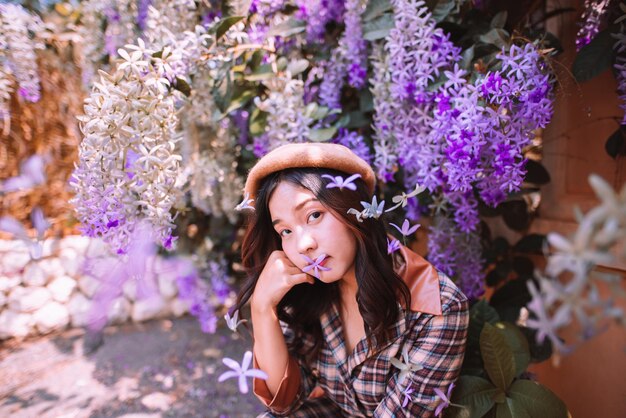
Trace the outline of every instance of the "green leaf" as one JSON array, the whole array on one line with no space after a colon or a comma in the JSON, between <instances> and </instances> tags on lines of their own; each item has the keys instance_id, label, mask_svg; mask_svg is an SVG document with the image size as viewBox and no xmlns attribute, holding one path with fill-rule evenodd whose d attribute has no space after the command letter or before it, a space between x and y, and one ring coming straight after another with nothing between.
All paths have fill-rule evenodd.
<instances>
[{"instance_id":1,"label":"green leaf","mask_svg":"<svg viewBox=\"0 0 626 418\"><path fill-rule=\"evenodd\" d=\"M510 398L506 398L506 402L498 403L496 407L496 418L532 418L523 407L520 403L515 400ZM542 416L548 416L546 415L539 415Z\"/></svg>"},{"instance_id":2,"label":"green leaf","mask_svg":"<svg viewBox=\"0 0 626 418\"><path fill-rule=\"evenodd\" d=\"M386 13L371 21L364 24L363 27L363 38L369 41L372 41L385 38L394 27L395 24L394 19L392 14Z\"/></svg>"},{"instance_id":3,"label":"green leaf","mask_svg":"<svg viewBox=\"0 0 626 418\"><path fill-rule=\"evenodd\" d=\"M578 82L582 82L587 81L597 76L611 66L614 56L613 47L615 40L608 29L597 34L593 40L579 51L574 60L572 67L572 73Z\"/></svg>"},{"instance_id":4,"label":"green leaf","mask_svg":"<svg viewBox=\"0 0 626 418\"><path fill-rule=\"evenodd\" d=\"M530 362L530 354L528 342L526 338L516 325L508 322L499 322L495 324L496 328L504 337L513 354L515 363L515 376L518 376L526 370Z\"/></svg>"},{"instance_id":5,"label":"green leaf","mask_svg":"<svg viewBox=\"0 0 626 418\"><path fill-rule=\"evenodd\" d=\"M492 19L490 23L490 27L493 28L504 28L505 25L507 20L508 14L506 10L503 10L496 14Z\"/></svg>"},{"instance_id":6,"label":"green leaf","mask_svg":"<svg viewBox=\"0 0 626 418\"><path fill-rule=\"evenodd\" d=\"M528 234L523 237L514 245L513 250L517 252L522 252L529 253L534 252L541 253L546 237L542 234Z\"/></svg>"},{"instance_id":7,"label":"green leaf","mask_svg":"<svg viewBox=\"0 0 626 418\"><path fill-rule=\"evenodd\" d=\"M503 391L507 390L512 381L515 376L515 363L513 353L506 341L503 335L499 333L493 325L486 323L483 328L480 335L480 342L481 354L484 364L485 369L492 382Z\"/></svg>"},{"instance_id":8,"label":"green leaf","mask_svg":"<svg viewBox=\"0 0 626 418\"><path fill-rule=\"evenodd\" d=\"M365 127L370 125L371 121L370 119L366 117L364 113L359 111L353 111L348 113L349 121L345 127L349 129L360 128Z\"/></svg>"},{"instance_id":9,"label":"green leaf","mask_svg":"<svg viewBox=\"0 0 626 418\"><path fill-rule=\"evenodd\" d=\"M373 95L369 89L361 89L359 93L359 109L363 112L369 112L374 110Z\"/></svg>"},{"instance_id":10,"label":"green leaf","mask_svg":"<svg viewBox=\"0 0 626 418\"><path fill-rule=\"evenodd\" d=\"M257 67L253 73L244 76L244 79L248 81L261 81L269 79L275 76L273 72L270 64L264 64Z\"/></svg>"},{"instance_id":11,"label":"green leaf","mask_svg":"<svg viewBox=\"0 0 626 418\"><path fill-rule=\"evenodd\" d=\"M189 97L191 93L191 88L187 82L183 79L178 77L176 77L175 81L174 88L182 93L187 97Z\"/></svg>"},{"instance_id":12,"label":"green leaf","mask_svg":"<svg viewBox=\"0 0 626 418\"><path fill-rule=\"evenodd\" d=\"M456 4L456 0L439 0L436 5L432 10L431 15L436 22L440 22L444 20L450 13L454 9Z\"/></svg>"},{"instance_id":13,"label":"green leaf","mask_svg":"<svg viewBox=\"0 0 626 418\"><path fill-rule=\"evenodd\" d=\"M495 403L494 398L500 390L487 380L479 377L463 375L458 380L455 388L452 394L451 399L452 403L463 405L469 413L469 418L479 418L492 408Z\"/></svg>"},{"instance_id":14,"label":"green leaf","mask_svg":"<svg viewBox=\"0 0 626 418\"><path fill-rule=\"evenodd\" d=\"M242 107L247 104L249 100L256 96L256 91L252 90L243 90L242 92L232 99L228 107L224 113L227 114Z\"/></svg>"},{"instance_id":15,"label":"green leaf","mask_svg":"<svg viewBox=\"0 0 626 418\"><path fill-rule=\"evenodd\" d=\"M605 149L608 155L615 159L619 156L626 155L626 125L623 125L615 131L607 140L605 144Z\"/></svg>"},{"instance_id":16,"label":"green leaf","mask_svg":"<svg viewBox=\"0 0 626 418\"><path fill-rule=\"evenodd\" d=\"M291 17L286 20L276 25L270 27L268 31L267 36L275 36L288 37L295 34L300 33L306 30L306 21L301 20Z\"/></svg>"},{"instance_id":17,"label":"green leaf","mask_svg":"<svg viewBox=\"0 0 626 418\"><path fill-rule=\"evenodd\" d=\"M524 180L527 182L542 185L546 184L550 182L550 176L548 172L544 166L540 163L534 160L528 159L525 165L527 172Z\"/></svg>"},{"instance_id":18,"label":"green leaf","mask_svg":"<svg viewBox=\"0 0 626 418\"><path fill-rule=\"evenodd\" d=\"M564 418L571 417L564 402L560 399L552 392L548 388L530 380L521 379L514 382L509 389L509 397L514 400L523 407L528 414L533 417L538 416L556 418Z\"/></svg>"},{"instance_id":19,"label":"green leaf","mask_svg":"<svg viewBox=\"0 0 626 418\"><path fill-rule=\"evenodd\" d=\"M251 136L258 136L262 135L265 131L267 120L267 116L268 114L255 107L251 114L249 121L249 128Z\"/></svg>"},{"instance_id":20,"label":"green leaf","mask_svg":"<svg viewBox=\"0 0 626 418\"><path fill-rule=\"evenodd\" d=\"M318 142L322 142L330 140L337 132L337 127L332 127L330 128L315 129L310 131L309 138L311 141Z\"/></svg>"},{"instance_id":21,"label":"green leaf","mask_svg":"<svg viewBox=\"0 0 626 418\"><path fill-rule=\"evenodd\" d=\"M508 32L500 28L494 28L479 37L479 41L487 44L491 44L496 46L502 49L506 44L509 37Z\"/></svg>"},{"instance_id":22,"label":"green leaf","mask_svg":"<svg viewBox=\"0 0 626 418\"><path fill-rule=\"evenodd\" d=\"M468 334L468 345L479 346L479 341L480 335L485 323L495 324L500 319L496 310L488 304L487 300L481 299L480 301L474 304L470 310L470 318Z\"/></svg>"},{"instance_id":23,"label":"green leaf","mask_svg":"<svg viewBox=\"0 0 626 418\"><path fill-rule=\"evenodd\" d=\"M372 20L382 15L386 12L392 10L392 5L390 0L368 0L366 8L362 16L362 20L364 23Z\"/></svg>"},{"instance_id":24,"label":"green leaf","mask_svg":"<svg viewBox=\"0 0 626 418\"><path fill-rule=\"evenodd\" d=\"M224 18L217 24L216 31L216 39L219 39L234 25L245 18L245 16L229 16Z\"/></svg>"},{"instance_id":25,"label":"green leaf","mask_svg":"<svg viewBox=\"0 0 626 418\"><path fill-rule=\"evenodd\" d=\"M309 65L309 61L305 59L296 59L291 61L290 61L288 65L287 64L287 69L291 74L293 76L297 75L303 72L307 69Z\"/></svg>"},{"instance_id":26,"label":"green leaf","mask_svg":"<svg viewBox=\"0 0 626 418\"><path fill-rule=\"evenodd\" d=\"M531 219L526 201L521 199L506 201L500 205L504 222L510 228L516 231L525 231L529 226Z\"/></svg>"},{"instance_id":27,"label":"green leaf","mask_svg":"<svg viewBox=\"0 0 626 418\"><path fill-rule=\"evenodd\" d=\"M248 14L252 0L228 0L229 12L230 15L239 15L243 16Z\"/></svg>"},{"instance_id":28,"label":"green leaf","mask_svg":"<svg viewBox=\"0 0 626 418\"><path fill-rule=\"evenodd\" d=\"M473 44L471 47L466 49L462 54L462 59L461 66L465 69L470 69L472 62L474 58L475 49Z\"/></svg>"}]
</instances>

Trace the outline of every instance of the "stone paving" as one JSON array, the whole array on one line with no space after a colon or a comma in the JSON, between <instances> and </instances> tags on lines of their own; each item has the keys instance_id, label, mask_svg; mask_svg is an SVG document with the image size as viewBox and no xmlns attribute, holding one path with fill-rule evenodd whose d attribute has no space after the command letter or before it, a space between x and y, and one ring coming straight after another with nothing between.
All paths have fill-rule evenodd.
<instances>
[{"instance_id":1,"label":"stone paving","mask_svg":"<svg viewBox=\"0 0 626 418\"><path fill-rule=\"evenodd\" d=\"M245 395L239 393L236 378L218 384L217 378L223 371L230 370L221 362L222 356L230 357L240 362L245 351L251 349L251 337L234 334L223 325L216 334L203 334L195 317L186 317L110 326L105 329L103 344L93 353L85 355L84 334L83 329L74 329L21 341L9 340L0 345L0 417L23 418L36 418L122 417L126 418L155 417L199 417L216 418L255 417L263 410L259 401L250 392Z\"/></svg>"}]
</instances>

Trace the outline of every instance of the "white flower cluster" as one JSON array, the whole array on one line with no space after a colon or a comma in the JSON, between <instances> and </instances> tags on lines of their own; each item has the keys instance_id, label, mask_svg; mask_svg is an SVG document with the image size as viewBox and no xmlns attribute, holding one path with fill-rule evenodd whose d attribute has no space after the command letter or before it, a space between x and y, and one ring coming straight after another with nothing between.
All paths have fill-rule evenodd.
<instances>
[{"instance_id":1,"label":"white flower cluster","mask_svg":"<svg viewBox=\"0 0 626 418\"><path fill-rule=\"evenodd\" d=\"M137 15L137 6L134 0L113 0L104 2L100 0L85 0L80 3L81 20L77 30L81 40L80 45L81 50L80 59L81 64L83 85L89 88L98 69L108 71L112 62L117 58L117 49L122 46L133 41L136 37L135 19Z\"/></svg>"},{"instance_id":2,"label":"white flower cluster","mask_svg":"<svg viewBox=\"0 0 626 418\"><path fill-rule=\"evenodd\" d=\"M167 248L172 246L173 217L170 211L180 192L174 185L179 172L180 155L173 152L182 135L177 131L178 119L176 105L178 92L169 89L170 83L166 77L169 67L169 52L167 48L156 58L140 39L137 45L127 45L127 50L122 49L118 51L123 60L112 75L100 71L100 81L95 83L90 95L85 101L85 115L80 117L81 127L84 137L79 149L80 162L73 175L72 185L76 193L73 203L87 235L103 237L105 241L122 252L126 251L132 231L139 220L147 218L155 228L160 243Z\"/></svg>"},{"instance_id":3,"label":"white flower cluster","mask_svg":"<svg viewBox=\"0 0 626 418\"><path fill-rule=\"evenodd\" d=\"M38 37L44 29L44 25L39 16L30 13L20 5L12 4L0 4L0 112L5 121L9 114L9 106L8 102L11 94L14 90L12 86L11 77L17 83L19 96L30 102L37 102L41 97L37 62L36 49L42 49L46 46Z\"/></svg>"},{"instance_id":4,"label":"white flower cluster","mask_svg":"<svg viewBox=\"0 0 626 418\"><path fill-rule=\"evenodd\" d=\"M591 185L600 200L601 204L578 218L580 222L578 229L571 240L556 233L548 233L548 241L555 251L548 255L548 262L545 272L547 276L538 273L539 287L537 288L532 281L527 282L533 298L527 308L535 314L536 318L527 320L527 325L538 330L538 338L541 342L547 336L559 352L569 352L573 347L564 344L557 336L558 330L572 322L573 313L582 327L582 340L587 339L600 332L606 324L602 320L617 320L624 324L625 316L623 309L616 306L613 296L626 296L621 288L621 278L608 275L596 274L592 272L596 265L611 262L614 258L609 252L612 248L622 246L624 253L620 256L626 260L626 184L618 195L607 182L597 175L591 175L589 179ZM601 299L597 285L598 280L604 280L613 288L610 297L605 300ZM558 278L568 276L567 282L561 282Z\"/></svg>"},{"instance_id":5,"label":"white flower cluster","mask_svg":"<svg viewBox=\"0 0 626 418\"><path fill-rule=\"evenodd\" d=\"M266 126L264 134L267 138L267 152L283 144L304 142L308 140L310 130L311 118L306 116L304 100L304 83L300 80L292 78L290 73L287 71L263 83L267 88L267 97L263 100L255 96L255 104L260 110L268 113Z\"/></svg>"}]
</instances>

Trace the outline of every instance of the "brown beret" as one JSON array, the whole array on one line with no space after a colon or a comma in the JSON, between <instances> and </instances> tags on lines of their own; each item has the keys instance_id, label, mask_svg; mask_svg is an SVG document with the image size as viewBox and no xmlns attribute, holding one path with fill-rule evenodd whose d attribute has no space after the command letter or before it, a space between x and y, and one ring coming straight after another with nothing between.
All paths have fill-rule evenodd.
<instances>
[{"instance_id":1,"label":"brown beret","mask_svg":"<svg viewBox=\"0 0 626 418\"><path fill-rule=\"evenodd\" d=\"M280 146L269 152L256 163L249 172L244 189L249 194L248 198L255 199L259 187L263 178L270 174L284 169L300 167L327 168L342 171L350 175L358 173L366 184L370 194L373 194L376 182L375 174L369 164L344 145L329 143L293 143Z\"/></svg>"}]
</instances>

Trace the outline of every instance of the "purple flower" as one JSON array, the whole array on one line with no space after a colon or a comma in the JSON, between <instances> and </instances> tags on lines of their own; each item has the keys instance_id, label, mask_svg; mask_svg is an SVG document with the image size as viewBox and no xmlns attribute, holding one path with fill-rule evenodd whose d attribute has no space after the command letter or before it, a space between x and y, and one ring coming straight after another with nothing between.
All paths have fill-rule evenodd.
<instances>
[{"instance_id":1,"label":"purple flower","mask_svg":"<svg viewBox=\"0 0 626 418\"><path fill-rule=\"evenodd\" d=\"M152 0L139 0L137 6L137 25L141 31L144 31L148 15L148 10Z\"/></svg>"},{"instance_id":2,"label":"purple flower","mask_svg":"<svg viewBox=\"0 0 626 418\"><path fill-rule=\"evenodd\" d=\"M581 26L576 36L576 49L579 50L586 45L590 43L593 38L597 35L600 26L611 2L611 0L585 0L584 5L585 9L581 17L582 21L580 25Z\"/></svg>"},{"instance_id":3,"label":"purple flower","mask_svg":"<svg viewBox=\"0 0 626 418\"><path fill-rule=\"evenodd\" d=\"M391 225L397 229L403 236L407 237L413 234L421 225L417 224L411 227L408 219L405 219L403 223L402 228L398 227L396 224L392 223L389 224Z\"/></svg>"},{"instance_id":4,"label":"purple flower","mask_svg":"<svg viewBox=\"0 0 626 418\"><path fill-rule=\"evenodd\" d=\"M333 143L337 143L345 146L350 149L358 156L369 164L373 163L372 162L372 157L370 149L368 145L365 141L362 135L360 135L356 132L351 132L344 128L340 128L338 134L337 138L333 140Z\"/></svg>"},{"instance_id":5,"label":"purple flower","mask_svg":"<svg viewBox=\"0 0 626 418\"><path fill-rule=\"evenodd\" d=\"M352 175L345 179L340 176L334 176L327 174L320 175L321 177L330 179L331 180L326 186L327 189L333 188L337 188L341 189L346 188L355 191L358 187L353 183L356 179L361 177L361 175L357 173Z\"/></svg>"},{"instance_id":6,"label":"purple flower","mask_svg":"<svg viewBox=\"0 0 626 418\"><path fill-rule=\"evenodd\" d=\"M412 399L411 395L414 391L414 390L411 385L411 387L408 387L402 392L404 397L402 404L402 407L405 408Z\"/></svg>"},{"instance_id":7,"label":"purple flower","mask_svg":"<svg viewBox=\"0 0 626 418\"><path fill-rule=\"evenodd\" d=\"M252 358L252 351L246 351L243 358L241 365L233 359L226 357L222 359L223 363L233 370L222 373L218 378L218 382L222 382L230 378L238 378L239 391L243 394L248 393L248 386L246 378L251 377L265 380L269 377L266 373L258 369L249 369Z\"/></svg>"},{"instance_id":8,"label":"purple flower","mask_svg":"<svg viewBox=\"0 0 626 418\"><path fill-rule=\"evenodd\" d=\"M320 271L328 271L332 269L328 268L319 264L327 257L326 254L322 254L314 260L307 256L303 254L301 255L306 261L309 264L301 270L306 273L311 270L314 270L313 276L319 279L320 277Z\"/></svg>"},{"instance_id":9,"label":"purple flower","mask_svg":"<svg viewBox=\"0 0 626 418\"><path fill-rule=\"evenodd\" d=\"M391 254L396 251L399 250L401 245L399 240L395 239L394 239L390 241L388 237L387 239L387 253L390 254Z\"/></svg>"},{"instance_id":10,"label":"purple flower","mask_svg":"<svg viewBox=\"0 0 626 418\"><path fill-rule=\"evenodd\" d=\"M447 389L447 393L445 394L438 388L433 389L437 395L442 401L437 407L435 411L435 416L440 416L445 408L447 408L450 404L450 396L453 389L455 385L453 381Z\"/></svg>"}]
</instances>

